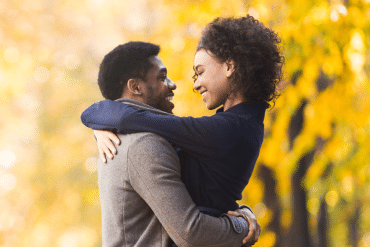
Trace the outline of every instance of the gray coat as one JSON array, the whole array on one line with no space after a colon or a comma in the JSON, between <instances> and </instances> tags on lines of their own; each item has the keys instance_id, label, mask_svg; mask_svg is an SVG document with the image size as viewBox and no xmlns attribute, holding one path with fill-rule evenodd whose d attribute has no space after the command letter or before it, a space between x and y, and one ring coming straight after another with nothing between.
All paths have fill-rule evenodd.
<instances>
[{"instance_id":1,"label":"gray coat","mask_svg":"<svg viewBox=\"0 0 370 247\"><path fill-rule=\"evenodd\" d=\"M120 134L121 145L117 146L118 154L105 164L99 159L98 168L99 189L102 213L103 247L123 246L128 247L168 247L170 238L180 247L185 246L241 247L243 238L249 233L247 227L240 227L244 220L226 215L216 218L201 213L196 207L181 180L180 165L178 157L172 146L164 138L152 133L137 133L124 135ZM135 105L140 108L144 108L160 114L167 114L137 101L125 99L121 101Z\"/></svg>"}]
</instances>

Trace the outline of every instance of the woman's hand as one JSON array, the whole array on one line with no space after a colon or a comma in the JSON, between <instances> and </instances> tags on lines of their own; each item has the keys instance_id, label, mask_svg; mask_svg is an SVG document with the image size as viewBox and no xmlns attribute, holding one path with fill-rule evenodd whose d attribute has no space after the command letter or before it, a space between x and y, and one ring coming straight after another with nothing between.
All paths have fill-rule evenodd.
<instances>
[{"instance_id":1,"label":"woman's hand","mask_svg":"<svg viewBox=\"0 0 370 247\"><path fill-rule=\"evenodd\" d=\"M94 134L97 141L98 148L99 154L105 164L107 162L106 157L106 155L112 160L115 154L117 154L117 150L114 144L120 145L120 141L118 137L113 133L111 131L103 130L94 130Z\"/></svg>"},{"instance_id":2,"label":"woman's hand","mask_svg":"<svg viewBox=\"0 0 370 247\"><path fill-rule=\"evenodd\" d=\"M228 211L228 214L236 217L241 216L248 222L249 226L249 230L248 234L243 240L243 246L251 246L255 244L258 241L261 230L261 228L254 214L249 209L241 210L237 209L239 210L233 211Z\"/></svg>"}]
</instances>

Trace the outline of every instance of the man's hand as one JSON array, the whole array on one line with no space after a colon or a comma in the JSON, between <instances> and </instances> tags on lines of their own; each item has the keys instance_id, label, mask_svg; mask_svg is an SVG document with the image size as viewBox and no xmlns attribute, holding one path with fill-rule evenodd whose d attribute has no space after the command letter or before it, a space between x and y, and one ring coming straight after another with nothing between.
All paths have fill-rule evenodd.
<instances>
[{"instance_id":1,"label":"man's hand","mask_svg":"<svg viewBox=\"0 0 370 247\"><path fill-rule=\"evenodd\" d=\"M260 234L261 228L255 216L252 212L252 211L246 208L242 208L244 209L238 209L235 211L228 211L228 214L234 216L241 216L248 222L249 226L249 230L248 234L243 240L243 246L251 246L255 244L258 240Z\"/></svg>"},{"instance_id":2,"label":"man's hand","mask_svg":"<svg viewBox=\"0 0 370 247\"><path fill-rule=\"evenodd\" d=\"M111 131L101 130L94 130L94 134L97 141L98 148L100 156L105 164L107 162L106 155L112 160L115 154L117 154L117 150L114 144L120 145L120 141L118 137L113 133Z\"/></svg>"}]
</instances>

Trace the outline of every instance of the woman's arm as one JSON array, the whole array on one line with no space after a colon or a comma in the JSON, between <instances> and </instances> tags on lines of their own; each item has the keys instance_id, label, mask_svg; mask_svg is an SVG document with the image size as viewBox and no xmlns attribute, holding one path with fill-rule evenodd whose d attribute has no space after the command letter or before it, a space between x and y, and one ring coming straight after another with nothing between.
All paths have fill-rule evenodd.
<instances>
[{"instance_id":1,"label":"woman's arm","mask_svg":"<svg viewBox=\"0 0 370 247\"><path fill-rule=\"evenodd\" d=\"M235 116L228 114L219 114L209 117L194 118L192 117L179 117L172 115L161 115L152 113L146 110L138 109L120 102L108 100L104 100L93 104L82 113L81 120L86 126L93 129L108 130L127 133L144 132L153 132L163 137L169 141L182 148L190 151L198 155L203 155L205 154L212 155L224 153L225 148L231 148L238 137L239 122L235 120Z\"/></svg>"}]
</instances>

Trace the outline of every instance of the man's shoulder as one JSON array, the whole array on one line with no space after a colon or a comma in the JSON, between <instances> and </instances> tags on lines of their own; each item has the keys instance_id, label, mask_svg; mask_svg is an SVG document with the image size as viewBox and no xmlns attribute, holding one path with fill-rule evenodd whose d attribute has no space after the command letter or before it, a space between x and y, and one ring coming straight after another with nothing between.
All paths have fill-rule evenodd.
<instances>
[{"instance_id":1,"label":"man's shoulder","mask_svg":"<svg viewBox=\"0 0 370 247\"><path fill-rule=\"evenodd\" d=\"M144 139L148 141L146 142L151 142L162 141L167 142L167 140L162 137L161 136L151 132L139 132L141 133L123 134L117 134L117 135L122 142L125 143L129 144L129 145L136 142L144 140Z\"/></svg>"},{"instance_id":2,"label":"man's shoulder","mask_svg":"<svg viewBox=\"0 0 370 247\"><path fill-rule=\"evenodd\" d=\"M153 170L158 171L166 167L176 171L180 172L180 166L179 159L173 147L167 140L160 136L156 134L148 132L138 133L131 136L131 139L127 146L127 151L128 167L135 167L142 172L149 172Z\"/></svg>"},{"instance_id":3,"label":"man's shoulder","mask_svg":"<svg viewBox=\"0 0 370 247\"><path fill-rule=\"evenodd\" d=\"M157 153L163 151L163 149L169 149L174 152L174 150L171 144L164 138L154 133L150 132L140 132L142 133L124 134L118 134L118 136L122 142L121 146L125 146L125 148L129 149L131 154L132 153L143 152L148 152Z\"/></svg>"}]
</instances>

